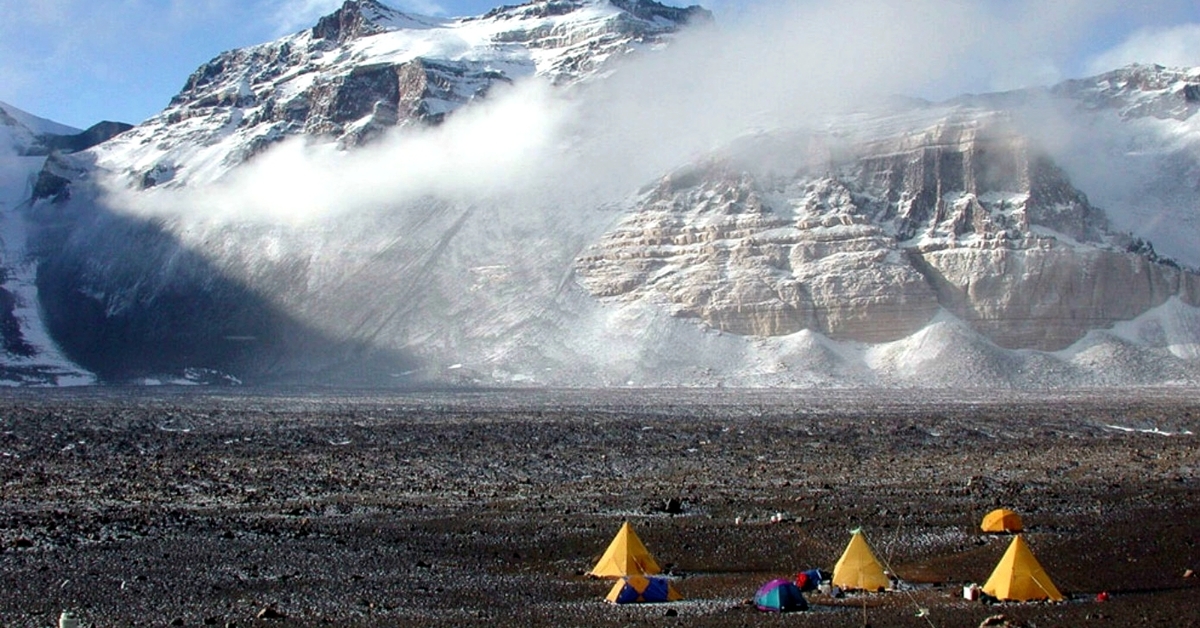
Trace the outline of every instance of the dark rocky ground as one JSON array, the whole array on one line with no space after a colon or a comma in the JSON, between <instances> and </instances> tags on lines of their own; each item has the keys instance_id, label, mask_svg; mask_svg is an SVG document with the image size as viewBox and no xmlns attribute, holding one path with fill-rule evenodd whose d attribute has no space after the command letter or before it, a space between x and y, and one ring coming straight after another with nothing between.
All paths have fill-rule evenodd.
<instances>
[{"instance_id":1,"label":"dark rocky ground","mask_svg":"<svg viewBox=\"0 0 1200 628\"><path fill-rule=\"evenodd\" d=\"M706 391L416 393L403 395L208 391L14 391L0 398L0 626L51 627L63 608L75 609L85 625L624 626L974 626L995 613L1029 626L1200 625L1200 578L1183 575L1200 567L1200 452L1194 432L1200 432L1200 398L1194 390L1120 390L1025 394L912 391L813 393ZM858 525L913 591L835 600L816 598L813 612L769 617L742 603L765 581L814 566L830 569ZM1008 542L976 532L981 515L1000 504L1025 515L1030 546L1070 601L1062 604L988 606L960 599L963 582L984 582ZM627 518L660 562L670 567L687 602L614 608L601 600L609 585L582 576ZM267 606L286 619L255 618ZM1175 434L1124 432L1107 424Z\"/></svg>"}]
</instances>

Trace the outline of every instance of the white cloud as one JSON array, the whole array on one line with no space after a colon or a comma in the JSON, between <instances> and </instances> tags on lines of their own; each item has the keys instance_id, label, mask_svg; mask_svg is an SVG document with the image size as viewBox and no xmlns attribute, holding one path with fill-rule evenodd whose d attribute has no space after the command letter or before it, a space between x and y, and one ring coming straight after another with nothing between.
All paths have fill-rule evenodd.
<instances>
[{"instance_id":1,"label":"white cloud","mask_svg":"<svg viewBox=\"0 0 1200 628\"><path fill-rule=\"evenodd\" d=\"M420 15L433 16L447 15L447 11L441 3L430 0L404 0L404 1L393 3L400 10Z\"/></svg>"},{"instance_id":2,"label":"white cloud","mask_svg":"<svg viewBox=\"0 0 1200 628\"><path fill-rule=\"evenodd\" d=\"M1186 67L1200 66L1200 24L1191 23L1168 27L1155 27L1138 30L1121 44L1090 59L1087 65L1089 73L1098 74L1133 63L1156 63L1161 65Z\"/></svg>"},{"instance_id":3,"label":"white cloud","mask_svg":"<svg viewBox=\"0 0 1200 628\"><path fill-rule=\"evenodd\" d=\"M333 12L343 4L343 0L283 0L278 2L272 17L278 35L288 34L312 26L319 17Z\"/></svg>"},{"instance_id":4,"label":"white cloud","mask_svg":"<svg viewBox=\"0 0 1200 628\"><path fill-rule=\"evenodd\" d=\"M217 183L196 189L131 192L113 182L108 200L112 205L145 214L175 214L214 220L249 220L282 224L301 224L350 212L386 208L428 196L458 201L522 197L547 182L555 182L570 174L563 170L563 140L571 107L561 92L539 82L530 82L508 89L496 89L497 97L481 105L464 109L440 126L393 133L383 141L346 152L329 143L314 145L301 138L291 139L256 158Z\"/></svg>"}]
</instances>

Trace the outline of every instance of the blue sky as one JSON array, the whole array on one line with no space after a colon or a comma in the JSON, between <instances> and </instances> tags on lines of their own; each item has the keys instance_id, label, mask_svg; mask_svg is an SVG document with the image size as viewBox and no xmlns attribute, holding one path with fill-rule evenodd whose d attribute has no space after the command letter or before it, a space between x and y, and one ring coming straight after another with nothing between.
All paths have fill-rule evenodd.
<instances>
[{"instance_id":1,"label":"blue sky","mask_svg":"<svg viewBox=\"0 0 1200 628\"><path fill-rule=\"evenodd\" d=\"M40 116L82 128L105 118L136 123L164 108L195 68L225 50L267 41L312 25L319 16L335 10L342 0L0 0L0 100ZM947 8L969 5L996 20L1011 24L987 55L990 61L918 96L943 97L956 90L982 91L1057 81L1138 60L1176 65L1200 65L1200 3L1190 0L993 0L943 0ZM701 3L715 12L720 25L745 22L766 5L836 5L841 2L904 6L903 0L719 0ZM416 13L450 16L479 14L504 2L481 0L383 0L394 7ZM962 24L963 29L986 28L987 24Z\"/></svg>"}]
</instances>

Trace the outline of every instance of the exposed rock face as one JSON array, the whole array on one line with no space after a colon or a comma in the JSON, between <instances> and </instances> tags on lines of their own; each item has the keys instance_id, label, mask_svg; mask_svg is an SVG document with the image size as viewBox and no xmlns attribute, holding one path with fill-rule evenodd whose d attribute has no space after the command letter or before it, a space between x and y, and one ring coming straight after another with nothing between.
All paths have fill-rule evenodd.
<instances>
[{"instance_id":1,"label":"exposed rock face","mask_svg":"<svg viewBox=\"0 0 1200 628\"><path fill-rule=\"evenodd\" d=\"M806 328L839 339L873 342L901 339L927 324L941 307L950 310L1001 347L1052 350L1063 349L1091 330L1133 318L1178 294L1188 303L1196 303L1196 276L1138 247L1129 237L1110 233L1106 219L1045 155L1012 130L1003 115L953 113L931 126L893 137L840 145L823 138L795 137L796 153L807 156L795 176L759 175L738 166L737 157L721 164L675 173L639 200L635 211L577 260L584 285L599 298L624 302L645 300L667 304L676 315L697 318L722 331L761 336L786 335Z\"/></svg>"},{"instance_id":2,"label":"exposed rock face","mask_svg":"<svg viewBox=\"0 0 1200 628\"><path fill-rule=\"evenodd\" d=\"M658 18L677 25L683 25L698 21L712 21L712 14L698 5L683 7L668 6L652 0L565 0L532 0L523 4L503 6L490 11L480 18L485 20L494 18L507 19L517 19L533 17L545 17L565 15L585 7L607 4L617 8L638 20L653 22ZM633 26L633 21L626 21L625 31L647 35L659 30L644 25L640 28Z\"/></svg>"},{"instance_id":3,"label":"exposed rock face","mask_svg":"<svg viewBox=\"0 0 1200 628\"><path fill-rule=\"evenodd\" d=\"M656 18L661 18L671 22L682 24L697 20L708 21L712 19L711 13L696 5L683 8L667 6L652 0L611 0L611 3L632 15L643 20L652 20Z\"/></svg>"},{"instance_id":4,"label":"exposed rock face","mask_svg":"<svg viewBox=\"0 0 1200 628\"><path fill-rule=\"evenodd\" d=\"M109 121L102 121L77 134L71 135L59 135L47 134L42 136L42 144L49 150L56 150L68 152L77 152L86 150L133 128L131 124Z\"/></svg>"},{"instance_id":5,"label":"exposed rock face","mask_svg":"<svg viewBox=\"0 0 1200 628\"><path fill-rule=\"evenodd\" d=\"M663 5L652 0L537 0L520 5L500 7L484 15L480 20L494 20L505 27L497 32L496 41L519 44L538 51L554 51L552 55L540 54L538 72L557 84L573 83L602 73L611 62L630 52L637 45L662 43L681 26L712 21L712 14L699 6L680 8ZM555 21L548 18L586 12L598 8L620 10L608 17ZM528 22L532 26L520 26L521 22Z\"/></svg>"},{"instance_id":6,"label":"exposed rock face","mask_svg":"<svg viewBox=\"0 0 1200 628\"><path fill-rule=\"evenodd\" d=\"M71 198L72 183L86 180L88 176L88 167L93 164L89 158L74 160L59 154L52 154L45 161L41 169L38 173L31 192L31 201L50 200L56 205L60 205ZM44 216L48 212L53 214L55 207L48 208L43 206L38 208L33 212L35 216ZM52 217L51 221L57 220Z\"/></svg>"},{"instance_id":7,"label":"exposed rock face","mask_svg":"<svg viewBox=\"0 0 1200 628\"><path fill-rule=\"evenodd\" d=\"M844 186L832 181L821 181L811 188L812 212L799 219L771 208L751 176L716 167L671 175L642 201L640 208L579 260L579 271L585 285L596 295L607 298L667 300L676 315L699 318L715 328L740 334L783 335L809 328L834 337L879 341L905 336L922 327L937 309L937 299L924 278L905 261L895 240L851 210L853 202Z\"/></svg>"},{"instance_id":8,"label":"exposed rock face","mask_svg":"<svg viewBox=\"0 0 1200 628\"><path fill-rule=\"evenodd\" d=\"M463 86L474 86L474 91L467 99L483 96L495 81L510 82L502 74L486 70L472 71L418 59L405 63L355 67L348 74L316 82L308 95L307 114L304 120L304 133L314 135L341 136L344 144L355 145L370 139L390 127L405 123L439 123L445 115L445 110L433 111L431 101L454 102L461 99ZM304 107L293 104L288 109L293 115Z\"/></svg>"},{"instance_id":9,"label":"exposed rock face","mask_svg":"<svg viewBox=\"0 0 1200 628\"><path fill-rule=\"evenodd\" d=\"M0 288L0 345L5 356L10 357L28 358L36 356L36 349L25 339L21 329L21 324L15 313L18 298L10 291ZM7 278L0 276L0 280Z\"/></svg>"},{"instance_id":10,"label":"exposed rock face","mask_svg":"<svg viewBox=\"0 0 1200 628\"><path fill-rule=\"evenodd\" d=\"M1049 89L1051 94L1080 101L1084 107L1116 110L1123 118L1130 119L1144 117L1164 119L1186 120L1200 110L1200 75L1194 70L1172 69L1157 65L1133 65L1085 79L1067 81Z\"/></svg>"},{"instance_id":11,"label":"exposed rock face","mask_svg":"<svg viewBox=\"0 0 1200 628\"><path fill-rule=\"evenodd\" d=\"M302 90L281 88L278 77L294 65L302 65L308 52L295 50L291 42L228 52L196 72L165 114L167 125L187 124L197 127L193 135L206 142L219 142L232 123L236 134L244 138L230 165L234 165L289 135L304 134L337 138L349 146L364 142L384 129L401 124L438 122L447 110L484 94L494 81L509 81L503 74L460 64L440 64L416 58L405 62L352 65L343 72L309 75ZM219 127L206 124L213 116L223 119Z\"/></svg>"},{"instance_id":12,"label":"exposed rock face","mask_svg":"<svg viewBox=\"0 0 1200 628\"><path fill-rule=\"evenodd\" d=\"M344 147L357 146L396 126L435 124L461 106L487 95L494 87L536 74L555 84L577 83L602 75L617 60L644 47L664 43L687 23L709 19L711 14L698 7L678 9L647 0L600 0L540 1L497 9L482 17L451 20L405 14L373 0L347 0L339 10L322 18L314 28L270 43L226 52L195 70L167 109L132 131L111 166L116 171L127 169L129 187L142 189L165 184L176 186L207 183L287 137L304 135L335 140ZM196 163L216 151L223 155L220 168Z\"/></svg>"},{"instance_id":13,"label":"exposed rock face","mask_svg":"<svg viewBox=\"0 0 1200 628\"><path fill-rule=\"evenodd\" d=\"M387 32L386 24L390 21L401 21L408 17L401 13L372 0L348 0L341 8L332 14L322 17L311 31L314 39L329 40L340 44L352 39Z\"/></svg>"},{"instance_id":14,"label":"exposed rock face","mask_svg":"<svg viewBox=\"0 0 1200 628\"><path fill-rule=\"evenodd\" d=\"M966 236L1018 240L1028 235L1032 225L1040 225L1083 242L1097 242L1106 227L1105 219L1044 154L1030 148L1029 140L1015 132L1004 117L986 113L974 115L953 114L934 126L898 137L873 141L849 151L855 163L841 168L854 187L874 199L872 220L894 224L894 235L902 240L921 238L940 243L953 243Z\"/></svg>"},{"instance_id":15,"label":"exposed rock face","mask_svg":"<svg viewBox=\"0 0 1200 628\"><path fill-rule=\"evenodd\" d=\"M1094 248L1066 247L1047 240L1043 245L1022 249L946 249L913 255L937 289L941 304L998 344L1010 348L1062 349L1080 339L1088 330L1106 328L1118 321L1129 320L1177 295L1186 303L1195 305L1198 292L1197 275L1137 254Z\"/></svg>"}]
</instances>

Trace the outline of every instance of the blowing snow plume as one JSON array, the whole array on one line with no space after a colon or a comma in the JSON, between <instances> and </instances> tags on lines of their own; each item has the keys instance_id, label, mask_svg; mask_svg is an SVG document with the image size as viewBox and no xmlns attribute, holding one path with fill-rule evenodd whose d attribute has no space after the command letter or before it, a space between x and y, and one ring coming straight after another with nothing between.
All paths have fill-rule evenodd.
<instances>
[{"instance_id":1,"label":"blowing snow plume","mask_svg":"<svg viewBox=\"0 0 1200 628\"><path fill-rule=\"evenodd\" d=\"M556 200L585 198L588 204L620 198L674 167L705 156L746 132L819 124L827 114L877 109L893 96L957 88L948 78L980 65L997 66L1011 51L995 59L985 42L999 40L1034 57L1043 33L1021 32L978 7L932 1L908 3L901 8L882 1L765 4L731 24L694 25L663 50L645 51L613 65L612 77L584 79L575 89L554 89L519 68L512 71L517 85L506 90L501 82L482 100L456 110L434 129L408 126L388 132L387 138L347 152L313 139L288 139L230 172L247 148L223 141L255 114L244 106L231 108L221 130L212 131L215 150L197 150L176 160L160 160L155 166L188 186L165 193L122 193L131 183L122 176L110 185L113 207L197 217L290 224L391 205L428 195L471 202L548 195ZM221 97L238 106L248 89L242 80ZM151 162L157 155L136 154L134 158ZM130 154L117 154L114 161L129 161ZM1013 24L1024 22L1025 14L1012 16Z\"/></svg>"},{"instance_id":2,"label":"blowing snow plume","mask_svg":"<svg viewBox=\"0 0 1200 628\"><path fill-rule=\"evenodd\" d=\"M450 202L502 201L538 190L562 165L564 129L570 105L543 83L531 81L501 91L497 97L462 109L441 126L397 129L377 141L349 150L338 145L300 136L288 138L238 167L220 171L217 180L183 187L141 190L125 188L120 178L108 182L108 204L138 213L173 216L189 220L262 223L298 226L358 213L398 207L429 196Z\"/></svg>"}]
</instances>

